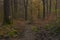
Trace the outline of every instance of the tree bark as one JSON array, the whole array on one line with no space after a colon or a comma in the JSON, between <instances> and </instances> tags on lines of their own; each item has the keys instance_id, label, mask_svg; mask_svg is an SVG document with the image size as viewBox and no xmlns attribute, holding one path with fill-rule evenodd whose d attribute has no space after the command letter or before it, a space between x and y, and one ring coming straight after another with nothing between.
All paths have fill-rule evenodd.
<instances>
[{"instance_id":1,"label":"tree bark","mask_svg":"<svg viewBox=\"0 0 60 40\"><path fill-rule=\"evenodd\" d=\"M24 0L24 4L25 10L25 20L27 20L27 19L28 7L27 9L28 5L28 0Z\"/></svg>"},{"instance_id":2,"label":"tree bark","mask_svg":"<svg viewBox=\"0 0 60 40\"><path fill-rule=\"evenodd\" d=\"M42 0L43 4L43 19L45 19L45 0Z\"/></svg>"},{"instance_id":3,"label":"tree bark","mask_svg":"<svg viewBox=\"0 0 60 40\"><path fill-rule=\"evenodd\" d=\"M10 4L9 6L10 2L9 0L4 0L4 15L3 24L10 24L10 20L9 15L10 17L9 13L10 15Z\"/></svg>"},{"instance_id":4,"label":"tree bark","mask_svg":"<svg viewBox=\"0 0 60 40\"><path fill-rule=\"evenodd\" d=\"M48 0L46 0L46 6L47 6L47 14L48 14ZM48 15L47 16L48 16Z\"/></svg>"},{"instance_id":5,"label":"tree bark","mask_svg":"<svg viewBox=\"0 0 60 40\"><path fill-rule=\"evenodd\" d=\"M13 2L14 8L14 14L16 15L14 15L16 19L17 10L18 6L17 4L18 0L14 0L14 4Z\"/></svg>"},{"instance_id":6,"label":"tree bark","mask_svg":"<svg viewBox=\"0 0 60 40\"><path fill-rule=\"evenodd\" d=\"M49 10L49 14L51 14L51 0L50 1L50 5Z\"/></svg>"},{"instance_id":7,"label":"tree bark","mask_svg":"<svg viewBox=\"0 0 60 40\"><path fill-rule=\"evenodd\" d=\"M58 17L57 12L57 0L56 1L55 9L56 13L55 11L56 15L56 22L57 20L57 15Z\"/></svg>"},{"instance_id":8,"label":"tree bark","mask_svg":"<svg viewBox=\"0 0 60 40\"><path fill-rule=\"evenodd\" d=\"M40 18L40 0L38 0L38 18Z\"/></svg>"}]
</instances>

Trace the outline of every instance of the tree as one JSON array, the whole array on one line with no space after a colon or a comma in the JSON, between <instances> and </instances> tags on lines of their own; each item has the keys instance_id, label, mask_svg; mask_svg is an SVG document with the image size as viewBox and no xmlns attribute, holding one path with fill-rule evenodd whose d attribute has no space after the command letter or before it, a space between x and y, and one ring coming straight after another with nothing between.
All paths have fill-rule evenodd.
<instances>
[{"instance_id":1,"label":"tree","mask_svg":"<svg viewBox=\"0 0 60 40\"><path fill-rule=\"evenodd\" d=\"M27 15L28 11L27 13L28 9L28 0L24 0L24 4L25 10L25 20L27 20Z\"/></svg>"},{"instance_id":2,"label":"tree","mask_svg":"<svg viewBox=\"0 0 60 40\"><path fill-rule=\"evenodd\" d=\"M15 19L16 17L18 5L17 4L18 0L14 0L13 4L14 12L15 16L14 14Z\"/></svg>"},{"instance_id":3,"label":"tree","mask_svg":"<svg viewBox=\"0 0 60 40\"><path fill-rule=\"evenodd\" d=\"M38 18L40 18L40 0L38 0Z\"/></svg>"},{"instance_id":4,"label":"tree","mask_svg":"<svg viewBox=\"0 0 60 40\"><path fill-rule=\"evenodd\" d=\"M10 2L9 0L4 0L4 15L3 24L10 24L10 17L9 19L10 15L9 16L10 13L10 4L9 6Z\"/></svg>"},{"instance_id":5,"label":"tree","mask_svg":"<svg viewBox=\"0 0 60 40\"><path fill-rule=\"evenodd\" d=\"M14 11L14 0L10 0L10 12L12 19L11 17L11 22L13 25L13 18L15 18Z\"/></svg>"},{"instance_id":6,"label":"tree","mask_svg":"<svg viewBox=\"0 0 60 40\"><path fill-rule=\"evenodd\" d=\"M50 0L46 0L46 1L47 13L48 14L49 2L48 1ZM48 15L47 14L47 16L48 16Z\"/></svg>"},{"instance_id":7,"label":"tree","mask_svg":"<svg viewBox=\"0 0 60 40\"><path fill-rule=\"evenodd\" d=\"M50 14L51 12L51 0L50 1L49 12Z\"/></svg>"},{"instance_id":8,"label":"tree","mask_svg":"<svg viewBox=\"0 0 60 40\"><path fill-rule=\"evenodd\" d=\"M43 4L43 20L45 17L45 0L42 0Z\"/></svg>"},{"instance_id":9,"label":"tree","mask_svg":"<svg viewBox=\"0 0 60 40\"><path fill-rule=\"evenodd\" d=\"M32 10L33 12L32 8L33 10L32 5L32 0L30 0L30 16L31 16L30 20L32 23Z\"/></svg>"},{"instance_id":10,"label":"tree","mask_svg":"<svg viewBox=\"0 0 60 40\"><path fill-rule=\"evenodd\" d=\"M55 10L56 10L55 14L56 12L56 22L57 20L57 0L56 1Z\"/></svg>"}]
</instances>

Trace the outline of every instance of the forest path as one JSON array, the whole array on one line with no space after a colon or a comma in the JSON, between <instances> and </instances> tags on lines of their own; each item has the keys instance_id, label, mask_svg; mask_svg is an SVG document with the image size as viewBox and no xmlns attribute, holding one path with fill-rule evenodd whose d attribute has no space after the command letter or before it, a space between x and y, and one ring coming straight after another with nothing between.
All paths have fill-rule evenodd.
<instances>
[{"instance_id":1,"label":"forest path","mask_svg":"<svg viewBox=\"0 0 60 40\"><path fill-rule=\"evenodd\" d=\"M38 20L38 21L35 21L35 22L33 21L32 24L29 24L30 23L23 20L23 21L22 20L21 21L20 20L14 20L14 25L16 25L16 27L18 27L18 29L20 31L20 28L21 30L25 31L23 32L24 33L24 37L18 40L35 40L35 36L34 35L36 34L32 31L32 28L34 26L38 27L39 26L43 27L45 24L48 24L49 21L52 21L50 20L51 19L51 17L49 17L49 20L47 19L46 20L41 20L42 21ZM34 23L33 23L34 22Z\"/></svg>"},{"instance_id":2,"label":"forest path","mask_svg":"<svg viewBox=\"0 0 60 40\"><path fill-rule=\"evenodd\" d=\"M19 37L19 40L34 40L34 32L32 30L32 26L35 26L31 24L28 24L24 21L25 22L21 21L14 21L15 28L16 26L18 29L18 31L23 31L23 35L24 37L20 39Z\"/></svg>"},{"instance_id":3,"label":"forest path","mask_svg":"<svg viewBox=\"0 0 60 40\"><path fill-rule=\"evenodd\" d=\"M34 33L32 31L32 25L26 25L25 27L24 36L23 40L34 40Z\"/></svg>"}]
</instances>

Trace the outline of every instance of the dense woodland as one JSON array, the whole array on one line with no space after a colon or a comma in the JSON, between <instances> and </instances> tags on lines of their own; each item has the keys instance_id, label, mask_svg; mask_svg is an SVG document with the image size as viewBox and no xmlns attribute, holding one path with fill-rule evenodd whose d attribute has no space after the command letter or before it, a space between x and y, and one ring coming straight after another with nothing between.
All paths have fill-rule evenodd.
<instances>
[{"instance_id":1,"label":"dense woodland","mask_svg":"<svg viewBox=\"0 0 60 40\"><path fill-rule=\"evenodd\" d=\"M16 40L14 39L19 40L60 40L60 24L59 26L60 22L60 0L0 0L0 32L1 30L0 35L0 39L3 40L3 39L6 40Z\"/></svg>"},{"instance_id":2,"label":"dense woodland","mask_svg":"<svg viewBox=\"0 0 60 40\"><path fill-rule=\"evenodd\" d=\"M39 20L41 21L41 20L45 20L46 19L48 21L48 18L50 21L53 20L53 19L56 20L56 19L53 18L54 17L56 18L57 17L57 15L60 15L58 14L59 13L59 0L53 0L52 2L51 0L3 0L3 1L1 1L1 4L2 5L0 9L2 9L0 14L3 15L3 18L2 19L3 19L3 23L7 23L9 21L13 20L13 19L20 19L20 20L25 20L25 21L33 21L34 22ZM51 20L50 19L49 17L51 17ZM2 13L4 13L2 14ZM58 4L58 5L57 4ZM58 12L58 13L57 13ZM2 17L2 16L1 16ZM3 18L4 18L4 19Z\"/></svg>"}]
</instances>

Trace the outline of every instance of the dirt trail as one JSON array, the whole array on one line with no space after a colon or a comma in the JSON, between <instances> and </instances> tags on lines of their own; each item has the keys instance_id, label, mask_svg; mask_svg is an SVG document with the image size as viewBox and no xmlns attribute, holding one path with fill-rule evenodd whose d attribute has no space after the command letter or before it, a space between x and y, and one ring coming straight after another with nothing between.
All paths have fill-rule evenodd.
<instances>
[{"instance_id":1,"label":"dirt trail","mask_svg":"<svg viewBox=\"0 0 60 40\"><path fill-rule=\"evenodd\" d=\"M26 25L25 30L24 34L25 33L24 37L25 36L24 40L34 40L34 33L32 31L32 25Z\"/></svg>"}]
</instances>

